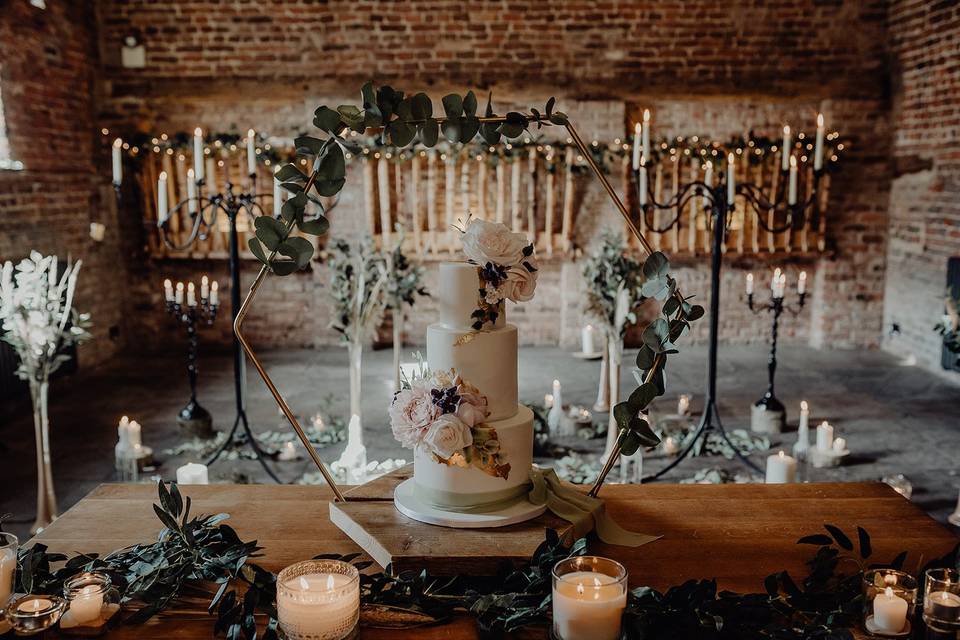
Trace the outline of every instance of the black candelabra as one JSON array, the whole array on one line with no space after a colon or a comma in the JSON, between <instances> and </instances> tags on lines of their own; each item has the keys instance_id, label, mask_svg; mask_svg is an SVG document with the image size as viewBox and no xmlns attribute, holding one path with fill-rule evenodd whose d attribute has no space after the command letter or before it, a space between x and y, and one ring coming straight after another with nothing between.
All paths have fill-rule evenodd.
<instances>
[{"instance_id":1,"label":"black candelabra","mask_svg":"<svg viewBox=\"0 0 960 640\"><path fill-rule=\"evenodd\" d=\"M199 301L192 281L188 286L185 301L184 283L177 283L175 292L169 280L165 280L166 311L179 323L186 327L187 337L187 366L190 389L190 400L178 413L178 423L184 428L195 435L206 436L212 435L212 417L208 411L198 403L196 389L198 374L198 337L197 330L200 325L211 326L215 321L219 305L216 292L217 282L213 282L213 296L209 295L209 283L204 275Z\"/></svg>"},{"instance_id":2,"label":"black candelabra","mask_svg":"<svg viewBox=\"0 0 960 640\"><path fill-rule=\"evenodd\" d=\"M772 280L770 301L763 305L755 305L752 287L752 274L748 276L747 302L749 309L755 313L770 312L772 321L770 354L768 360L768 387L763 397L754 404L753 422L762 421L766 428L758 430L778 432L782 431L786 423L786 407L775 395L775 375L777 364L776 358L779 322L780 317L785 310L796 316L805 305L805 273L801 274L798 286L798 302L796 308L790 308L784 304L785 282L786 276L777 268Z\"/></svg>"},{"instance_id":3,"label":"black candelabra","mask_svg":"<svg viewBox=\"0 0 960 640\"><path fill-rule=\"evenodd\" d=\"M680 227L682 213L692 202L704 211L711 236L711 284L707 376L703 411L697 427L675 459L659 471L643 478L643 482L656 480L677 466L693 452L700 441L715 433L725 440L741 462L755 472L762 473L761 469L733 444L721 421L717 398L717 369L719 310L722 259L731 217L736 208L736 195L742 198L744 218L751 214L756 217L757 223L766 233L779 234L791 229L801 230L808 217L815 228L819 221L820 185L824 172L819 161L822 143L818 134L817 162L813 171L812 184L805 200L797 200L797 166L795 158L781 164L780 179L774 192L768 196L761 185L748 182L737 182L735 178L735 162L739 159L732 151L727 158L727 168L718 184L697 180L678 185L669 199L658 203L648 174L650 166L646 158L648 138L644 135L644 154L634 164L634 175L640 212L647 230L660 234L674 227ZM663 224L658 225L653 214L656 210L672 212L672 217Z\"/></svg>"}]
</instances>

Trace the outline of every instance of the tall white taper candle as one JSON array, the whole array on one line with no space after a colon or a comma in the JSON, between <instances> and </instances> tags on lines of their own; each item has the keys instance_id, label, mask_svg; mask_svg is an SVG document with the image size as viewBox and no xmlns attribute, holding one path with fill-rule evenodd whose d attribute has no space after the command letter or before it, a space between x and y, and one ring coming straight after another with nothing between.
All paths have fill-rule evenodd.
<instances>
[{"instance_id":1,"label":"tall white taper candle","mask_svg":"<svg viewBox=\"0 0 960 640\"><path fill-rule=\"evenodd\" d=\"M157 195L157 206L158 224L162 225L166 222L169 216L168 207L167 180L167 173L162 170L158 178Z\"/></svg>"},{"instance_id":2,"label":"tall white taper candle","mask_svg":"<svg viewBox=\"0 0 960 640\"><path fill-rule=\"evenodd\" d=\"M788 124L783 127L783 136L781 154L781 161L782 159L781 167L783 171L787 171L789 168L789 157L792 155L791 150L791 130Z\"/></svg>"},{"instance_id":3,"label":"tall white taper candle","mask_svg":"<svg viewBox=\"0 0 960 640\"><path fill-rule=\"evenodd\" d=\"M203 181L205 176L204 146L203 139L203 132L201 128L197 127L194 132L193 150L194 154L194 170L197 181Z\"/></svg>"},{"instance_id":4,"label":"tall white taper candle","mask_svg":"<svg viewBox=\"0 0 960 640\"><path fill-rule=\"evenodd\" d=\"M251 127L247 133L246 149L247 155L247 163L248 175L252 176L256 174L256 164L255 141L255 132Z\"/></svg>"},{"instance_id":5,"label":"tall white taper candle","mask_svg":"<svg viewBox=\"0 0 960 640\"><path fill-rule=\"evenodd\" d=\"M121 155L122 151L122 140L119 138L115 138L112 149L112 167L113 185L120 185L122 182L122 159Z\"/></svg>"},{"instance_id":6,"label":"tall white taper candle","mask_svg":"<svg viewBox=\"0 0 960 640\"><path fill-rule=\"evenodd\" d=\"M823 160L824 122L824 117L822 113L819 113L817 119L817 128L814 161L814 170L818 171L822 168Z\"/></svg>"}]
</instances>

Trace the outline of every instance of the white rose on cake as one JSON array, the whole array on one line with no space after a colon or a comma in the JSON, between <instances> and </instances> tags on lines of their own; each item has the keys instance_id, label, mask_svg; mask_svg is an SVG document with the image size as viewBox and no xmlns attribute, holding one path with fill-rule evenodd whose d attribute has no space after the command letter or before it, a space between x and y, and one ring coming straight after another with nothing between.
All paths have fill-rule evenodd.
<instances>
[{"instance_id":1,"label":"white rose on cake","mask_svg":"<svg viewBox=\"0 0 960 640\"><path fill-rule=\"evenodd\" d=\"M520 233L514 233L502 223L489 222L481 219L472 219L468 224L462 236L464 252L468 258L481 266L485 266L488 262L505 267L519 266L524 259L524 250L528 243L526 237Z\"/></svg>"},{"instance_id":2,"label":"white rose on cake","mask_svg":"<svg viewBox=\"0 0 960 640\"><path fill-rule=\"evenodd\" d=\"M388 412L390 417L392 431L394 436L402 446L412 449L421 441L428 428L440 415L440 408L433 403L429 388L418 387L399 391L395 396Z\"/></svg>"},{"instance_id":3,"label":"white rose on cake","mask_svg":"<svg viewBox=\"0 0 960 640\"><path fill-rule=\"evenodd\" d=\"M473 438L471 430L460 418L453 414L444 414L435 420L424 435L421 444L440 458L447 459L473 444Z\"/></svg>"}]
</instances>

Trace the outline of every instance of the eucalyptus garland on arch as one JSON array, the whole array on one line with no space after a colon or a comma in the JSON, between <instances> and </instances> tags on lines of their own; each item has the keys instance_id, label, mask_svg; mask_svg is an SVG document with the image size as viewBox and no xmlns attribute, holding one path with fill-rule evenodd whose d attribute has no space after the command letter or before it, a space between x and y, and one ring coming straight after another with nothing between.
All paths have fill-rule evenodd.
<instances>
[{"instance_id":1,"label":"eucalyptus garland on arch","mask_svg":"<svg viewBox=\"0 0 960 640\"><path fill-rule=\"evenodd\" d=\"M265 270L281 276L290 274L308 265L313 254L313 244L293 232L311 235L325 234L328 228L322 197L335 196L346 182L345 148L355 154L358 150L345 135L348 131L361 133L378 128L382 142L403 149L417 138L426 147L436 146L441 132L448 142L463 145L471 143L478 135L489 145L499 144L503 138L517 139L534 127L564 126L573 141L579 138L564 112L554 110L556 102L551 96L542 112L534 107L527 113L512 111L501 117L494 114L490 96L482 117L478 115L478 102L474 92L446 95L441 99L444 115L438 118L433 112L433 101L425 92L409 96L388 86L375 87L369 82L361 89L362 107L342 104L335 109L322 105L315 110L313 123L326 137L300 136L295 140L297 153L312 161L310 173L303 173L295 163L284 164L275 175L283 187L295 195L283 206L279 220L266 215L255 219L256 235L247 242L252 252L263 264ZM638 415L658 396L664 393L664 372L667 356L677 352L675 344L703 310L690 304L680 292L670 273L667 257L655 251L641 238L649 253L643 267L645 297L662 302L662 314L644 330L644 343L637 360L639 385L627 399L614 407L613 414L618 430L615 448L630 456L642 445L653 446L660 441L648 424ZM306 206L312 200L321 211L313 218L306 218ZM594 488L595 494L609 468L608 464Z\"/></svg>"}]
</instances>

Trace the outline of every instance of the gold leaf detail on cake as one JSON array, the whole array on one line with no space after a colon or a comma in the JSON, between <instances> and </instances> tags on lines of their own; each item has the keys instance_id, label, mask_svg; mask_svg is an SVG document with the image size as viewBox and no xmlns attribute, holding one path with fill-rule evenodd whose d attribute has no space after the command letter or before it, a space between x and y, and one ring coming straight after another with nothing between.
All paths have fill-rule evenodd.
<instances>
[{"instance_id":1,"label":"gold leaf detail on cake","mask_svg":"<svg viewBox=\"0 0 960 640\"><path fill-rule=\"evenodd\" d=\"M461 335L453 344L453 346L461 346L470 342L474 339L479 332L474 331Z\"/></svg>"}]
</instances>

